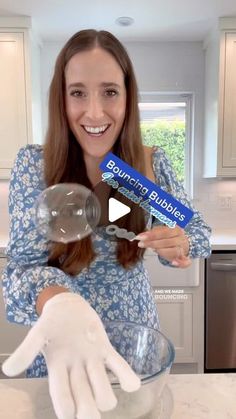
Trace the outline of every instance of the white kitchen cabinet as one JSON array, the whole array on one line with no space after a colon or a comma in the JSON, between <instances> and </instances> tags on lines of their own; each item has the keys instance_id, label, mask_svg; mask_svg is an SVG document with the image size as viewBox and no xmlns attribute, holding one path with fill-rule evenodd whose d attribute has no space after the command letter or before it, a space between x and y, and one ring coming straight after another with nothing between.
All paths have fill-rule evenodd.
<instances>
[{"instance_id":1,"label":"white kitchen cabinet","mask_svg":"<svg viewBox=\"0 0 236 419\"><path fill-rule=\"evenodd\" d=\"M10 355L22 341L29 329L30 328L25 326L9 323L6 319L5 309L2 292L2 288L0 285L0 366L4 360ZM6 263L7 258L0 258L0 279L1 277L3 268Z\"/></svg>"},{"instance_id":2,"label":"white kitchen cabinet","mask_svg":"<svg viewBox=\"0 0 236 419\"><path fill-rule=\"evenodd\" d=\"M181 363L194 362L193 343L193 294L189 291L182 289L176 289L167 288L163 289L155 289L155 296L159 315L161 330L172 342L175 348L175 363Z\"/></svg>"},{"instance_id":3,"label":"white kitchen cabinet","mask_svg":"<svg viewBox=\"0 0 236 419\"><path fill-rule=\"evenodd\" d=\"M218 174L224 176L230 175L236 176L236 24L234 32L223 32L222 35L220 51L220 78L219 111L219 149L218 154L219 158L218 169Z\"/></svg>"},{"instance_id":4,"label":"white kitchen cabinet","mask_svg":"<svg viewBox=\"0 0 236 419\"><path fill-rule=\"evenodd\" d=\"M41 142L41 128L40 77L39 79L40 67L37 52L39 48L34 39L30 30L30 20L26 18L13 19L0 17L0 106L1 110L0 119L0 179L8 179L15 158L19 148L29 143L36 142ZM13 27L13 25L18 25L18 27Z\"/></svg>"},{"instance_id":5,"label":"white kitchen cabinet","mask_svg":"<svg viewBox=\"0 0 236 419\"><path fill-rule=\"evenodd\" d=\"M205 115L204 168L204 177L236 177L236 117L236 76L236 19L228 18L222 18L220 21L220 31L214 34L211 34L205 44L205 61L206 65L205 78Z\"/></svg>"},{"instance_id":6,"label":"white kitchen cabinet","mask_svg":"<svg viewBox=\"0 0 236 419\"><path fill-rule=\"evenodd\" d=\"M23 33L12 33L0 32L0 106L1 110L0 119L0 170L1 178L5 178L9 177L9 173L18 149L29 142L29 132L27 124L27 110L26 101L24 51L24 38Z\"/></svg>"},{"instance_id":7,"label":"white kitchen cabinet","mask_svg":"<svg viewBox=\"0 0 236 419\"><path fill-rule=\"evenodd\" d=\"M194 260L191 266L185 269L180 269L162 265L159 261L157 255L149 249L145 252L144 261L144 265L148 272L154 290L160 321L161 329L164 334L171 339L175 347L176 354L175 359L175 363L185 363L194 361L193 340L193 298L194 288L198 287L199 283L199 260Z\"/></svg>"},{"instance_id":8,"label":"white kitchen cabinet","mask_svg":"<svg viewBox=\"0 0 236 419\"><path fill-rule=\"evenodd\" d=\"M184 269L172 268L161 265L156 255L154 256L150 250L145 253L144 263L149 275L154 291L155 300L157 305L160 321L161 331L173 342L175 349L175 358L174 362L176 366L181 365L181 372L192 372L191 369L188 371L187 367L195 366L193 370L202 372L203 368L204 344L204 260L194 260L191 268Z\"/></svg>"},{"instance_id":9,"label":"white kitchen cabinet","mask_svg":"<svg viewBox=\"0 0 236 419\"><path fill-rule=\"evenodd\" d=\"M147 249L144 256L144 264L147 269L152 280L152 286L175 287L179 286L184 287L197 287L199 284L199 270L200 268L199 259L193 260L191 266L183 270L177 269L169 266L165 266L159 262L157 254L150 249Z\"/></svg>"}]
</instances>

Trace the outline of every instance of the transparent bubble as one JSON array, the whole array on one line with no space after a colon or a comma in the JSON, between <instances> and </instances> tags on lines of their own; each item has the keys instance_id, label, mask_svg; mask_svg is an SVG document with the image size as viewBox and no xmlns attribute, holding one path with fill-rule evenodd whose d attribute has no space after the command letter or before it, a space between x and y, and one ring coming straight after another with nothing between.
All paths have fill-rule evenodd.
<instances>
[{"instance_id":1,"label":"transparent bubble","mask_svg":"<svg viewBox=\"0 0 236 419\"><path fill-rule=\"evenodd\" d=\"M65 243L77 241L89 235L99 222L101 213L101 209L100 204L95 194L82 185L70 183L60 183L52 186L44 190L38 197L35 207L35 223L38 230L41 234L46 236L50 240Z\"/></svg>"}]
</instances>

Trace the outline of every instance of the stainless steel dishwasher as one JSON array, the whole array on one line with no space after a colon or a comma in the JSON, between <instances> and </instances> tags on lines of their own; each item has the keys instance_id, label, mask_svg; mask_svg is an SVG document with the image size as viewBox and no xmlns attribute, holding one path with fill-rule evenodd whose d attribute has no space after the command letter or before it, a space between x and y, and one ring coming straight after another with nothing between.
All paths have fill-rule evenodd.
<instances>
[{"instance_id":1,"label":"stainless steel dishwasher","mask_svg":"<svg viewBox=\"0 0 236 419\"><path fill-rule=\"evenodd\" d=\"M216 250L206 262L205 299L205 372L219 372L236 371L236 252L229 252L219 253Z\"/></svg>"}]
</instances>

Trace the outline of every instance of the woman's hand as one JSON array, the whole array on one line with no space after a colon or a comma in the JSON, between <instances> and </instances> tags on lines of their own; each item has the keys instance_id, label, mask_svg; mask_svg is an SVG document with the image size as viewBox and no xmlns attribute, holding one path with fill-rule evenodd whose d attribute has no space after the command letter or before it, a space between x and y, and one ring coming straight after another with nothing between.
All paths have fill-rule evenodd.
<instances>
[{"instance_id":1,"label":"woman's hand","mask_svg":"<svg viewBox=\"0 0 236 419\"><path fill-rule=\"evenodd\" d=\"M15 351L3 364L2 368L4 373L9 376L17 375L29 366L39 352L43 353L46 361L48 371L49 389L55 412L58 419L101 419L100 411L105 411L113 409L117 402L107 374L107 367L116 376L123 390L130 392L138 390L140 386L140 379L134 372L126 361L115 351L109 340L101 320L93 308L79 295L68 292L56 294L45 303L41 315L19 347Z\"/></svg>"},{"instance_id":2,"label":"woman's hand","mask_svg":"<svg viewBox=\"0 0 236 419\"><path fill-rule=\"evenodd\" d=\"M188 256L189 250L189 242L188 238L183 229L178 226L174 228L170 228L166 226L157 226L149 230L139 234L136 238L140 240L138 246L142 248L151 248L161 257L172 263L172 265L181 268L185 268L191 265L191 260Z\"/></svg>"}]
</instances>

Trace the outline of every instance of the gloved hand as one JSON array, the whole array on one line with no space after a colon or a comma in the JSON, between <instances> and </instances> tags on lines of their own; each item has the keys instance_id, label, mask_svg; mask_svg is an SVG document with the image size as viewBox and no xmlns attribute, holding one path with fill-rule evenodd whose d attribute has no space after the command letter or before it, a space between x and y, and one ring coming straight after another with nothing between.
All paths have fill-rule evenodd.
<instances>
[{"instance_id":1,"label":"gloved hand","mask_svg":"<svg viewBox=\"0 0 236 419\"><path fill-rule=\"evenodd\" d=\"M44 306L40 317L21 344L15 351L4 363L2 367L3 372L9 376L15 376L22 372L31 364L38 353L42 352L45 358L48 370L49 390L55 411L58 419L99 419L101 416L99 412L113 409L117 402L116 398L112 390L105 368L106 365L117 377L123 390L130 392L135 391L140 387L140 380L125 360L115 351L110 342L100 319L95 310L79 295L66 292L58 294L47 301Z\"/></svg>"}]
</instances>

